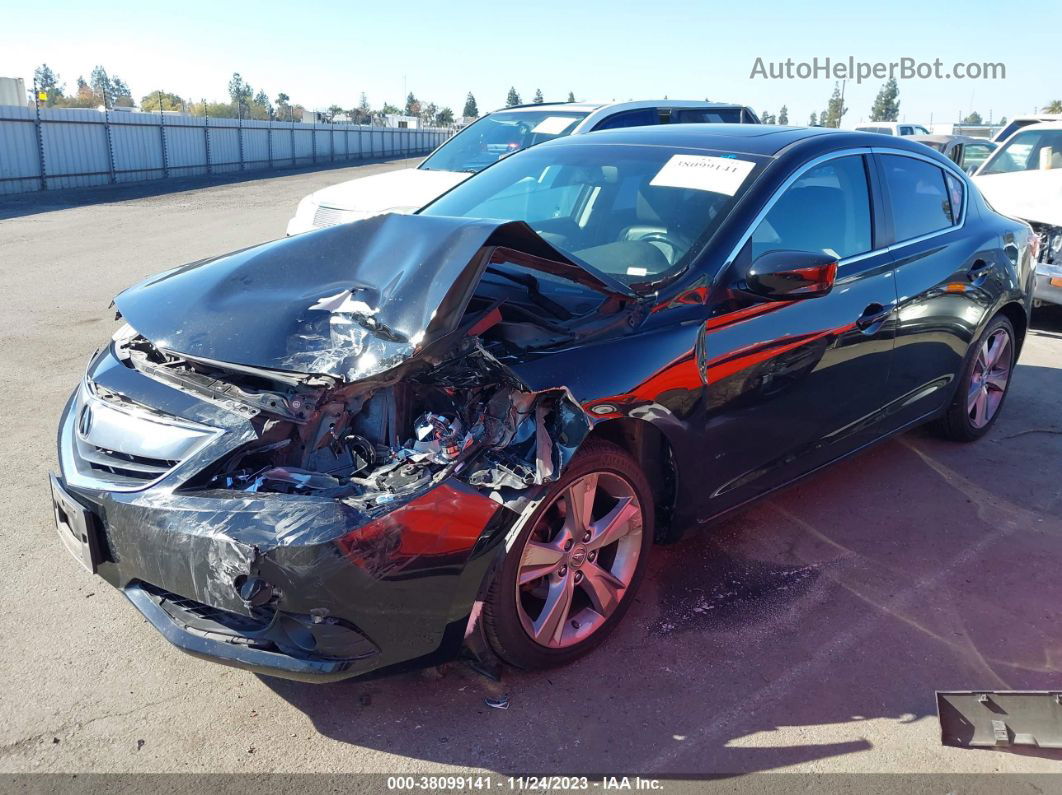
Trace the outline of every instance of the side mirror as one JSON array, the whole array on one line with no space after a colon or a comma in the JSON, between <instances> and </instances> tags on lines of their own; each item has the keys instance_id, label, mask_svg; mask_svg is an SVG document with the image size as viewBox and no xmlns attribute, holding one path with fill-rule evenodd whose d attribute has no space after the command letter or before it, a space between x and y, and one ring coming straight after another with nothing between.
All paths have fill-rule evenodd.
<instances>
[{"instance_id":1,"label":"side mirror","mask_svg":"<svg viewBox=\"0 0 1062 795\"><path fill-rule=\"evenodd\" d=\"M818 297L827 294L832 288L836 276L837 258L826 254L804 251L778 250L768 252L757 258L747 270L744 281L748 291L764 297L776 300L789 300Z\"/></svg>"}]
</instances>

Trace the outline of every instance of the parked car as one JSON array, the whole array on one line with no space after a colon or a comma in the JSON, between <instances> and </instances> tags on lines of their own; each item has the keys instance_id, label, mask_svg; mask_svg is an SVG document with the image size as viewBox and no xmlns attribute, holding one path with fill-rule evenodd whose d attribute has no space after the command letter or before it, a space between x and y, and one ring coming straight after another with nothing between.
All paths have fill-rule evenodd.
<instances>
[{"instance_id":1,"label":"parked car","mask_svg":"<svg viewBox=\"0 0 1062 795\"><path fill-rule=\"evenodd\" d=\"M974 182L995 209L1003 213L1028 222L1037 234L1037 273L1034 297L1037 302L1062 304L1062 122L1027 125L1009 137L975 174Z\"/></svg>"},{"instance_id":2,"label":"parked car","mask_svg":"<svg viewBox=\"0 0 1062 795\"><path fill-rule=\"evenodd\" d=\"M751 108L736 104L671 100L650 100L607 104L573 103L533 104L503 109L487 114L446 141L415 168L398 170L351 180L319 190L302 199L287 227L288 235L365 218L383 212L413 212L475 173L501 158L528 147L561 137L608 129L674 123L759 123Z\"/></svg>"},{"instance_id":3,"label":"parked car","mask_svg":"<svg viewBox=\"0 0 1062 795\"><path fill-rule=\"evenodd\" d=\"M940 152L954 162L968 174L972 174L996 148L996 144L986 139L957 135L915 135L910 138L924 144Z\"/></svg>"},{"instance_id":4,"label":"parked car","mask_svg":"<svg viewBox=\"0 0 1062 795\"><path fill-rule=\"evenodd\" d=\"M898 136L929 135L930 131L925 126L917 124L894 122L873 122L857 126L853 129L856 131Z\"/></svg>"},{"instance_id":5,"label":"parked car","mask_svg":"<svg viewBox=\"0 0 1062 795\"><path fill-rule=\"evenodd\" d=\"M1003 142L1019 129L1035 124L1045 123L1062 122L1062 114L1058 113L1043 113L1041 114L1016 117L998 130L992 140L997 143Z\"/></svg>"},{"instance_id":6,"label":"parked car","mask_svg":"<svg viewBox=\"0 0 1062 795\"><path fill-rule=\"evenodd\" d=\"M61 417L58 442L61 473L51 479L59 535L84 565L118 588L167 639L192 654L267 674L320 681L453 654L464 642L526 669L565 663L591 650L621 621L644 574L651 547L910 427L933 421L947 438L971 442L987 433L999 416L1028 322L1032 230L991 210L956 164L916 143L836 130L734 125L667 125L561 138L497 162L414 215L389 214L287 238L161 273L116 296L125 324L93 359Z\"/></svg>"}]
</instances>

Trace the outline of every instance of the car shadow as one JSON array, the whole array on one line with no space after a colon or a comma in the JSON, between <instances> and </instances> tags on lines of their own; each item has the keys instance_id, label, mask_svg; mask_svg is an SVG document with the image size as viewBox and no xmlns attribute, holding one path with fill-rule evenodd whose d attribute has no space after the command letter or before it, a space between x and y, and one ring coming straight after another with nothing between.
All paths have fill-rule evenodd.
<instances>
[{"instance_id":1,"label":"car shadow","mask_svg":"<svg viewBox=\"0 0 1062 795\"><path fill-rule=\"evenodd\" d=\"M380 750L427 764L479 768L512 775L563 771L590 774L720 775L812 765L819 770L880 768L885 763L931 770L940 743L935 690L1057 689L1062 666L1062 642L1057 631L1062 591L1054 566L1031 566L1028 561L1057 560L1062 552L1062 523L1056 473L1028 462L1062 459L1062 427L1057 418L1057 395L1062 394L1062 366L1039 366L1019 363L1005 412L989 435L974 447L941 442L925 430L912 431L807 479L722 522L655 550L645 582L624 622L601 648L565 668L536 673L507 669L496 683L460 663L373 679L317 686L262 677L275 693L309 717L317 731L341 743ZM1020 747L1008 753L1062 761L1062 751ZM1051 320L1036 318L1035 328L1049 332ZM505 699L506 709L492 708L487 699Z\"/></svg>"},{"instance_id":2,"label":"car shadow","mask_svg":"<svg viewBox=\"0 0 1062 795\"><path fill-rule=\"evenodd\" d=\"M220 186L307 173L342 169L365 165L396 164L419 161L425 154L403 157L379 157L338 161L334 163L320 163L303 167L266 169L218 174L207 176L180 177L78 188L55 189L6 195L0 194L0 221L25 216L91 205L135 200Z\"/></svg>"}]
</instances>

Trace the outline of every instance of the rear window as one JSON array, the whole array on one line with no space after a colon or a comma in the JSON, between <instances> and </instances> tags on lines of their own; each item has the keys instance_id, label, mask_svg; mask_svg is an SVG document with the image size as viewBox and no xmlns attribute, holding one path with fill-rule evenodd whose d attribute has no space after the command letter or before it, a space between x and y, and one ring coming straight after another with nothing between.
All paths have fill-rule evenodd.
<instances>
[{"instance_id":1,"label":"rear window","mask_svg":"<svg viewBox=\"0 0 1062 795\"><path fill-rule=\"evenodd\" d=\"M698 109L676 109L672 111L670 119L671 123L743 123L742 112L741 108L702 108Z\"/></svg>"},{"instance_id":2,"label":"rear window","mask_svg":"<svg viewBox=\"0 0 1062 795\"><path fill-rule=\"evenodd\" d=\"M642 126L657 125L660 121L659 109L655 108L644 108L618 113L605 119L594 127L594 131Z\"/></svg>"},{"instance_id":3,"label":"rear window","mask_svg":"<svg viewBox=\"0 0 1062 795\"><path fill-rule=\"evenodd\" d=\"M910 157L895 155L881 155L881 161L888 190L896 241L904 241L947 228L955 223L953 219L952 202L942 169L925 161Z\"/></svg>"}]
</instances>

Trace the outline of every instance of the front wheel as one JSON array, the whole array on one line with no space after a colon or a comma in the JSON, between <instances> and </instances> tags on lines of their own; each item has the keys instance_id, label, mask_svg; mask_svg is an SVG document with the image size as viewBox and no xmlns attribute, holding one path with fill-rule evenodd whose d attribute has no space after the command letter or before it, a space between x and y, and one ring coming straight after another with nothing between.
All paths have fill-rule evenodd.
<instances>
[{"instance_id":1,"label":"front wheel","mask_svg":"<svg viewBox=\"0 0 1062 795\"><path fill-rule=\"evenodd\" d=\"M936 427L942 435L952 441L969 442L978 439L988 431L997 419L1008 391L1016 357L1016 344L1013 326L1005 316L999 315L992 320L976 343L976 352L967 367L951 405Z\"/></svg>"},{"instance_id":2,"label":"front wheel","mask_svg":"<svg viewBox=\"0 0 1062 795\"><path fill-rule=\"evenodd\" d=\"M606 442L589 442L533 512L513 544L492 583L484 605L484 625L490 644L502 659L518 667L532 669L564 664L586 653L602 642L624 615L643 574L653 536L653 503L649 483L635 462L621 448Z\"/></svg>"}]
</instances>

